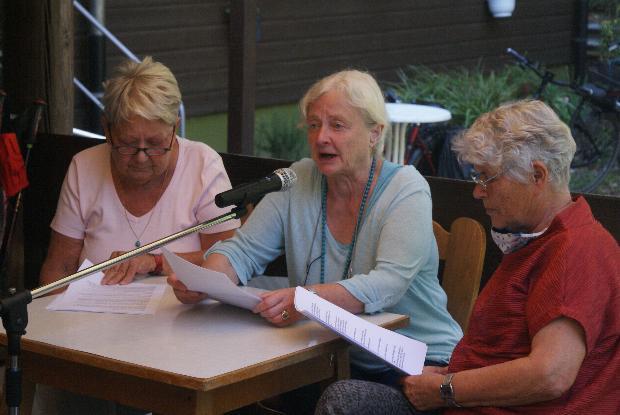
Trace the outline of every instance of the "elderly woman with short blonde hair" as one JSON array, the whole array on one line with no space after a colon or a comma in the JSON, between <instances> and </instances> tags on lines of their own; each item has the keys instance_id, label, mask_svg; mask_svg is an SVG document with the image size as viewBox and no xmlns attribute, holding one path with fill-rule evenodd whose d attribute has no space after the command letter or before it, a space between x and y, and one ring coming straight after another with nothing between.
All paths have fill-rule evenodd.
<instances>
[{"instance_id":1,"label":"elderly woman with short blonde hair","mask_svg":"<svg viewBox=\"0 0 620 415\"><path fill-rule=\"evenodd\" d=\"M113 77L105 82L103 125L106 137L106 143L82 151L73 158L63 184L55 217L51 223L52 233L48 254L41 271L41 283L49 283L76 271L79 264L86 259L97 263L219 215L226 212L213 204L215 195L231 187L220 156L205 144L180 138L176 135L181 94L174 75L166 66L148 57L141 62L125 61L117 68ZM231 236L238 223L233 221L181 239L170 244L168 248L195 263L201 263L203 252L216 241ZM138 273L166 274L168 270L160 253L155 252L137 257L106 270L103 284L129 284Z\"/></svg>"},{"instance_id":2,"label":"elderly woman with short blonde hair","mask_svg":"<svg viewBox=\"0 0 620 415\"><path fill-rule=\"evenodd\" d=\"M259 204L235 237L214 245L208 252L203 266L224 272L236 283L247 283L253 276L262 274L268 263L282 254L286 255L289 287L304 286L326 299L354 313L375 313L383 310L412 316L410 324L399 332L429 344L427 360L438 365L447 364L454 346L463 333L446 309L447 298L437 279L438 255L432 227L430 190L426 181L413 166L397 165L382 159L382 148L388 120L382 93L374 77L361 71L347 70L330 75L314 84L299 102L312 158L304 159L291 165L298 178L297 184L289 191L269 194ZM254 311L276 326L288 326L304 317L294 308L294 288L285 288L267 293ZM352 374L394 384L400 374L360 349L352 354ZM206 298L204 294L189 291L176 278L168 277L180 301L193 303Z\"/></svg>"}]
</instances>

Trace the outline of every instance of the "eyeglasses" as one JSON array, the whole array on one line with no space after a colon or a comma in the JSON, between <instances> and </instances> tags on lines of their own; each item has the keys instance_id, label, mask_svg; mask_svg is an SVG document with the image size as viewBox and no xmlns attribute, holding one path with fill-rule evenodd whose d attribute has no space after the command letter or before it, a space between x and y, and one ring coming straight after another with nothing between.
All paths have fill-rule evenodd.
<instances>
[{"instance_id":1,"label":"eyeglasses","mask_svg":"<svg viewBox=\"0 0 620 415\"><path fill-rule=\"evenodd\" d=\"M154 156L161 156L165 154L172 149L173 143L175 136L176 129L176 125L173 127L172 134L169 146L167 148L157 147L139 147L124 145L119 146L115 146L110 139L112 145L112 149L116 151L122 155L132 156L137 154L142 151L149 157ZM109 124L108 129L111 136L111 127Z\"/></svg>"},{"instance_id":2,"label":"eyeglasses","mask_svg":"<svg viewBox=\"0 0 620 415\"><path fill-rule=\"evenodd\" d=\"M474 170L474 171L471 172L471 179L484 190L486 191L487 189L488 184L500 177L500 176L505 172L500 170L499 172L492 176L488 178L485 177L487 176L483 173L478 172Z\"/></svg>"},{"instance_id":3,"label":"eyeglasses","mask_svg":"<svg viewBox=\"0 0 620 415\"><path fill-rule=\"evenodd\" d=\"M307 282L309 275L310 270L313 264L322 258L321 257L320 255L315 258L311 260L309 260L309 256L306 265L306 272L304 280L302 286L305 286ZM310 249L312 250L312 245Z\"/></svg>"}]
</instances>

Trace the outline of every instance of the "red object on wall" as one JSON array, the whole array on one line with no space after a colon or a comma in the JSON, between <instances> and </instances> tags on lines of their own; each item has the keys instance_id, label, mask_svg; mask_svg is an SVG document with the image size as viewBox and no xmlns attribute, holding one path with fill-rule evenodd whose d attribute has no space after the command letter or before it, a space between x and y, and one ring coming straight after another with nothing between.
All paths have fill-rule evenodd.
<instances>
[{"instance_id":1,"label":"red object on wall","mask_svg":"<svg viewBox=\"0 0 620 415\"><path fill-rule=\"evenodd\" d=\"M0 136L0 183L5 192L7 197L11 197L29 185L24 162L15 133L2 133Z\"/></svg>"}]
</instances>

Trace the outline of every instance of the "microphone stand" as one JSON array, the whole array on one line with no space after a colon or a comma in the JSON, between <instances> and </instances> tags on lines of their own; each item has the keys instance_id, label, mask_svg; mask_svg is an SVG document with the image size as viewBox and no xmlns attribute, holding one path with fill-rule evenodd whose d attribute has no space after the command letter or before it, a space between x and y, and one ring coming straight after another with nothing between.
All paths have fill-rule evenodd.
<instances>
[{"instance_id":1,"label":"microphone stand","mask_svg":"<svg viewBox=\"0 0 620 415\"><path fill-rule=\"evenodd\" d=\"M134 257L144 254L190 234L225 222L234 219L239 219L247 213L246 203L242 203L233 208L230 213L222 215L127 252L119 256L91 266L61 279L30 291L26 290L17 292L13 289L9 297L0 300L0 313L7 337L7 354L8 358L5 375L5 398L10 415L18 415L21 401L21 380L22 374L19 361L21 337L26 333L25 329L28 323L27 306L34 298L38 298L95 272L105 269Z\"/></svg>"}]
</instances>

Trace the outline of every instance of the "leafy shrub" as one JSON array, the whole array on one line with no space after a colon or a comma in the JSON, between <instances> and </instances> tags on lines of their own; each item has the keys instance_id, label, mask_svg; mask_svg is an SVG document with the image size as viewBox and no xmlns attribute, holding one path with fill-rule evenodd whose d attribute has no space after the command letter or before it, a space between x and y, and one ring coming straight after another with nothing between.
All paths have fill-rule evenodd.
<instances>
[{"instance_id":1,"label":"leafy shrub","mask_svg":"<svg viewBox=\"0 0 620 415\"><path fill-rule=\"evenodd\" d=\"M296 114L280 111L258 119L255 128L255 153L257 156L283 159L288 160L296 160L309 156L309 152L306 137L305 131L298 126L298 118Z\"/></svg>"},{"instance_id":2,"label":"leafy shrub","mask_svg":"<svg viewBox=\"0 0 620 415\"><path fill-rule=\"evenodd\" d=\"M468 128L478 116L495 108L505 102L531 97L535 93L540 81L534 74L515 65L509 65L498 70L485 71L480 63L474 69L460 68L443 71L436 71L424 66L411 66L398 71L399 82L389 85L404 102L425 103L435 103L449 110L453 116L450 124ZM546 90L544 100L550 104L567 123L571 112L577 100L568 90L550 85ZM567 70L558 71L559 79L566 79Z\"/></svg>"}]
</instances>

